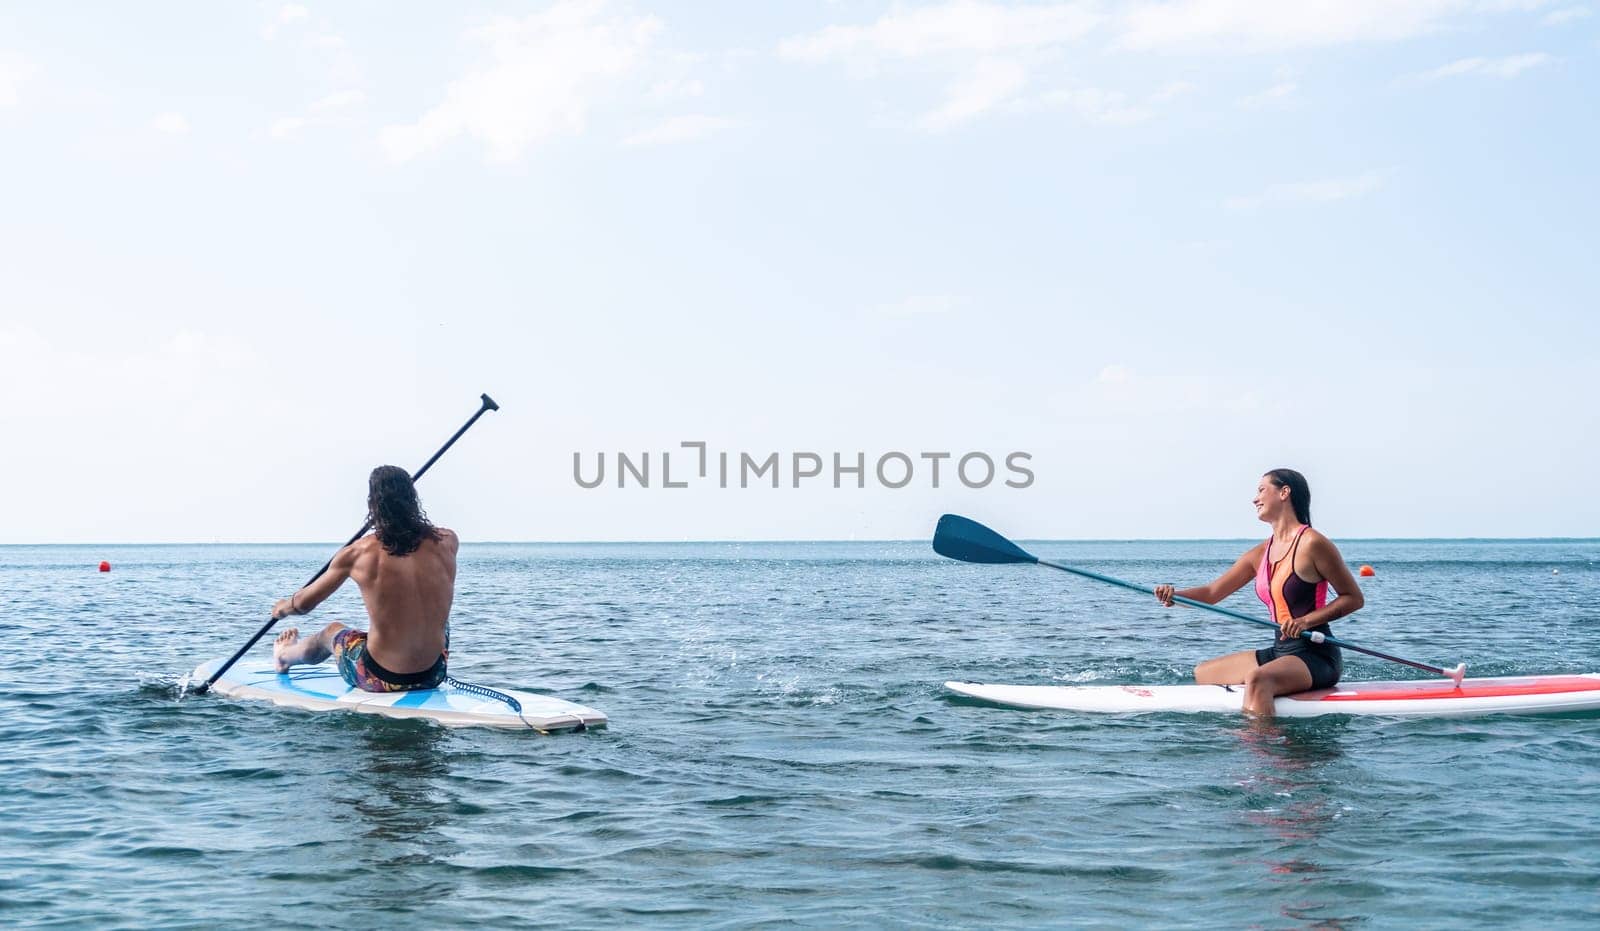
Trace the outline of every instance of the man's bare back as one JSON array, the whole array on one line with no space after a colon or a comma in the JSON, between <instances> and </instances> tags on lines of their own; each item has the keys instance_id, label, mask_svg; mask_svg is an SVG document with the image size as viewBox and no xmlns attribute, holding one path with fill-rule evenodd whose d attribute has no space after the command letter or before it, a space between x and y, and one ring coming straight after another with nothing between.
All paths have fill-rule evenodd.
<instances>
[{"instance_id":1,"label":"man's bare back","mask_svg":"<svg viewBox=\"0 0 1600 931\"><path fill-rule=\"evenodd\" d=\"M401 557L388 554L374 535L368 535L346 548L350 553L349 575L359 585L369 618L368 650L386 668L402 673L422 670L433 664L446 647L446 631L453 598L458 537L447 528L438 528L438 540L423 540L416 551Z\"/></svg>"},{"instance_id":2,"label":"man's bare back","mask_svg":"<svg viewBox=\"0 0 1600 931\"><path fill-rule=\"evenodd\" d=\"M431 524L421 510L411 478L394 466L379 466L369 478L369 519L375 531L342 548L319 577L289 598L278 600L273 609L274 619L308 613L332 595L350 577L359 585L369 619L368 631L352 630L335 621L309 639L301 640L297 629L285 629L274 645L275 662L281 673L296 663L319 663L335 654L341 674L351 686L370 691L390 691L434 687L446 677L448 622L452 603L459 540L453 531Z\"/></svg>"},{"instance_id":3,"label":"man's bare back","mask_svg":"<svg viewBox=\"0 0 1600 931\"><path fill-rule=\"evenodd\" d=\"M273 614L277 617L308 613L336 591L347 578L357 581L370 620L366 649L385 669L404 674L426 670L445 652L449 613L451 609L459 539L453 531L436 527L437 539L423 539L414 552L399 557L386 552L376 535L367 535L339 551L321 577L289 598L278 601ZM281 645L304 647L288 657L276 650L281 668L300 662L320 662L331 648L331 637L344 625L329 625L327 645L315 644L322 636L299 645L297 631L287 630L278 638ZM314 660L307 654L323 653Z\"/></svg>"}]
</instances>

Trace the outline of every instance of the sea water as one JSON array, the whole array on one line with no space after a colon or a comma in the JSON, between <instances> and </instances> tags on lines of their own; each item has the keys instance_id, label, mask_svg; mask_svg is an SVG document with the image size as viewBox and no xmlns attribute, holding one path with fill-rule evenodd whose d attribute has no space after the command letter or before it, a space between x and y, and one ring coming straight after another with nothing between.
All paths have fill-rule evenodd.
<instances>
[{"instance_id":1,"label":"sea water","mask_svg":"<svg viewBox=\"0 0 1600 931\"><path fill-rule=\"evenodd\" d=\"M945 679L1031 684L1184 683L1198 659L1267 643L1263 629L1034 566L972 566L938 559L925 543L464 545L453 622L452 674L474 683L546 692L607 711L610 728L558 737L286 708L183 691L183 675L201 661L231 653L331 551L331 546L0 547L0 916L4 926L507 927L748 926L1594 927L1600 910L1600 715L1407 720L1335 717L1260 725L1225 715L1104 716L999 709L946 695ZM1343 639L1480 675L1600 671L1600 541L1340 541L1350 562L1375 564L1362 613L1334 628ZM1250 541L1029 543L1033 553L1141 583L1200 584L1225 569ZM1347 654L1346 679L1414 678L1415 670ZM353 585L297 625L363 618ZM1228 605L1260 613L1247 589Z\"/></svg>"}]
</instances>

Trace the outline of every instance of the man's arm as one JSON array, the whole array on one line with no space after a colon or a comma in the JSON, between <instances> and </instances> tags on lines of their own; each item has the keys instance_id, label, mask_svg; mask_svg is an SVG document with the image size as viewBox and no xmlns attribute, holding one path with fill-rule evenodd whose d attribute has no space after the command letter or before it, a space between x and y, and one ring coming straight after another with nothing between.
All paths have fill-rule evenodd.
<instances>
[{"instance_id":1,"label":"man's arm","mask_svg":"<svg viewBox=\"0 0 1600 931\"><path fill-rule=\"evenodd\" d=\"M311 583L289 597L276 601L272 613L273 619L307 614L330 596L349 578L358 554L359 541L340 550L335 556L324 573Z\"/></svg>"}]
</instances>

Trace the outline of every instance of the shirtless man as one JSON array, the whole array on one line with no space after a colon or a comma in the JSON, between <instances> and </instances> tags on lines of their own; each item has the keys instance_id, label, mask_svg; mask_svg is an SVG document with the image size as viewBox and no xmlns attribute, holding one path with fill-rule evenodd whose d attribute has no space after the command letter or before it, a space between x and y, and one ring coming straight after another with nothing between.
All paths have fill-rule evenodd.
<instances>
[{"instance_id":1,"label":"shirtless man","mask_svg":"<svg viewBox=\"0 0 1600 931\"><path fill-rule=\"evenodd\" d=\"M379 466L370 474L368 506L373 532L340 550L320 577L296 593L275 603L272 618L307 614L336 591L348 577L356 579L370 620L370 632L332 622L310 639L301 640L295 627L284 630L274 643L274 659L279 673L298 663L316 664L333 655L342 677L353 688L377 692L436 688L445 680L448 654L448 618L451 609L459 540L453 531L432 525L422 511L410 475L396 466Z\"/></svg>"}]
</instances>

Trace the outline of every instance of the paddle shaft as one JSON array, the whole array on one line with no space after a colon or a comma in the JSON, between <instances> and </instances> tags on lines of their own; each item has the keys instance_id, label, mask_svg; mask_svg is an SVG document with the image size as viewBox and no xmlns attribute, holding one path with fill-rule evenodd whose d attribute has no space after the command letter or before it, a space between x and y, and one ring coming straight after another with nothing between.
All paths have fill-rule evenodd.
<instances>
[{"instance_id":1,"label":"paddle shaft","mask_svg":"<svg viewBox=\"0 0 1600 931\"><path fill-rule=\"evenodd\" d=\"M419 480L438 459L485 413L498 409L498 405L486 393L481 396L481 406L411 477L413 482ZM278 619L270 616L266 623L204 682L195 689L195 694L203 694L277 623ZM330 557L300 588L304 588L319 579L329 568L334 557ZM370 515L361 527L340 549L353 543L367 533L372 524Z\"/></svg>"},{"instance_id":2,"label":"paddle shaft","mask_svg":"<svg viewBox=\"0 0 1600 931\"><path fill-rule=\"evenodd\" d=\"M1459 681L1459 672L1414 661L1345 642L1330 635L1301 631L1300 636L1313 642L1330 644L1364 654L1409 666ZM1135 591L1154 595L1153 589L1108 576L1045 559L1035 559L1039 564ZM1173 602L1207 610L1236 619L1276 629L1280 626L1275 623L1232 610L1185 597L1173 595Z\"/></svg>"}]
</instances>

